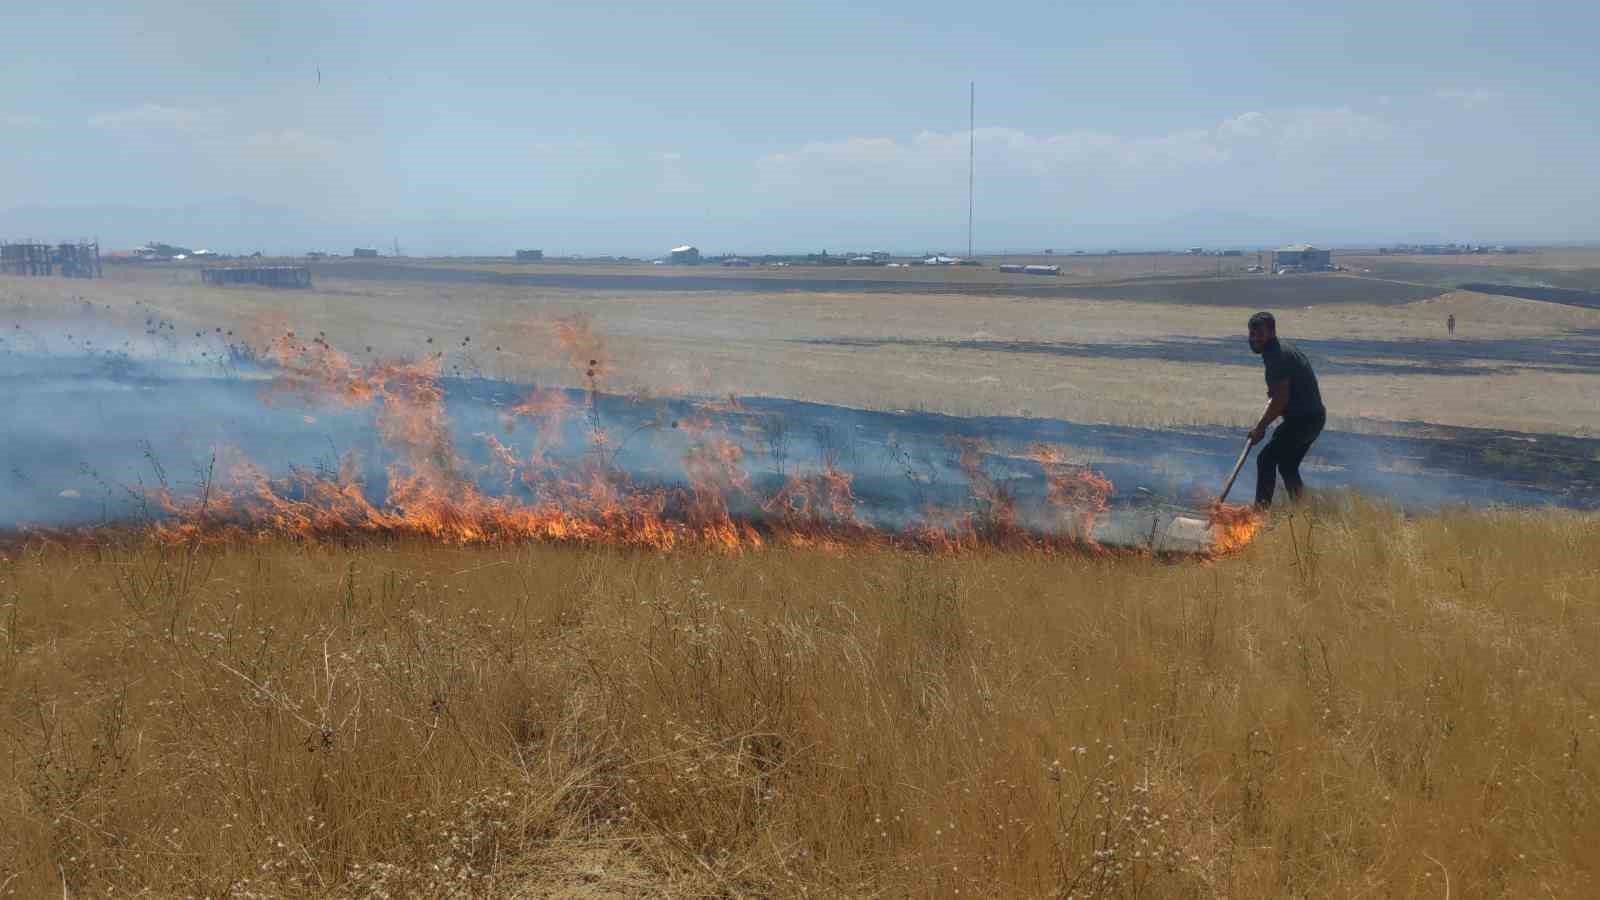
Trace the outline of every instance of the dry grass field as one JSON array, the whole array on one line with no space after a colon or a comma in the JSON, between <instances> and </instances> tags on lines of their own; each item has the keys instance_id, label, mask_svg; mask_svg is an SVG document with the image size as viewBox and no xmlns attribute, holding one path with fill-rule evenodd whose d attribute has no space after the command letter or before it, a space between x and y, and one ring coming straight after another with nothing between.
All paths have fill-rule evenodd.
<instances>
[{"instance_id":1,"label":"dry grass field","mask_svg":"<svg viewBox=\"0 0 1600 900\"><path fill-rule=\"evenodd\" d=\"M1600 251L1593 248L1552 248L1529 250L1511 254L1421 256L1417 255L1341 255L1341 262L1355 270L1370 268L1377 272L1403 279L1438 280L1448 279L1489 281L1504 280L1542 283L1583 290L1600 290Z\"/></svg>"},{"instance_id":2,"label":"dry grass field","mask_svg":"<svg viewBox=\"0 0 1600 900\"><path fill-rule=\"evenodd\" d=\"M950 553L849 546L728 552L504 543L467 547L372 535L211 545L134 530L12 538L0 555L0 896L387 897L834 897L1591 896L1600 890L1600 685L1592 661L1600 655L1600 518L1555 510L1402 512L1358 497L1333 495L1277 517L1243 551L1215 559L984 549ZM1173 280L1149 303L1113 294L1119 274L1083 274L1085 297L990 294L979 281L885 290L610 290L322 276L313 292L202 287L193 269L112 267L100 282L0 277L0 323L17 349L82 353L89 336L126 335L178 355L293 329L372 359L444 353L444 372L575 387L581 371L541 333L581 315L581 351L605 392L769 395L868 408L1059 417L1079 422L1241 424L1259 409L1261 373L1240 336L1244 306L1194 300ZM1260 284L1304 286L1308 304L1276 307L1284 332L1327 355L1322 380L1338 428L1383 430L1406 420L1582 435L1600 429L1593 347L1600 311L1456 291L1403 303L1410 287L1376 279L1320 277Z\"/></svg>"},{"instance_id":3,"label":"dry grass field","mask_svg":"<svg viewBox=\"0 0 1600 900\"><path fill-rule=\"evenodd\" d=\"M576 313L588 316L615 359L613 389L775 396L865 408L1031 416L1132 425L1244 424L1257 413L1263 388L1258 363L1244 345L1241 326L1251 307L1064 297L991 296L981 293L846 293L721 291L613 291L321 278L313 292L213 288L199 285L192 269L113 267L102 282L0 277L0 324L25 324L76 313L87 302L136 329L151 316L203 331L273 321L324 334L337 345L387 356L447 351L449 366L464 372L571 386L573 371L525 350L529 325ZM1539 345L1600 329L1600 311L1458 291L1412 303L1387 302L1388 283L1353 277L1311 282L1338 301L1276 308L1286 336L1315 341L1365 342L1347 353L1348 366L1321 374L1335 428L1376 430L1407 420L1572 435L1600 432L1600 371L1542 358ZM1474 342L1509 342L1523 355L1516 365L1474 356ZM1163 343L1170 349L1232 341L1200 361L1149 349ZM1443 321L1452 312L1459 319L1458 341L1448 341ZM1433 365L1428 355L1453 355L1448 368Z\"/></svg>"},{"instance_id":4,"label":"dry grass field","mask_svg":"<svg viewBox=\"0 0 1600 900\"><path fill-rule=\"evenodd\" d=\"M1584 897L1600 889L1600 682L1600 579L1593 564L1600 528L1595 518L1551 512L1451 512L1412 518L1351 498L1331 498L1277 522L1243 554L1212 563L996 554L762 552L733 556L533 546L465 549L406 543L194 549L129 538L76 547L42 542L9 548L0 564L0 895L258 897L1223 896Z\"/></svg>"}]
</instances>

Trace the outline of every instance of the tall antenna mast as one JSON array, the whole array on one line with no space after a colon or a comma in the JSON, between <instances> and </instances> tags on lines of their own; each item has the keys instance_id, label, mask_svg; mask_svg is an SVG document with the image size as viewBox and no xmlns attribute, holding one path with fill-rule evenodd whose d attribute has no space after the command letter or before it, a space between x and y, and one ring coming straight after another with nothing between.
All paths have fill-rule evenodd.
<instances>
[{"instance_id":1,"label":"tall antenna mast","mask_svg":"<svg viewBox=\"0 0 1600 900\"><path fill-rule=\"evenodd\" d=\"M969 83L969 206L967 258L971 259L973 255L973 204L975 177L975 81Z\"/></svg>"}]
</instances>

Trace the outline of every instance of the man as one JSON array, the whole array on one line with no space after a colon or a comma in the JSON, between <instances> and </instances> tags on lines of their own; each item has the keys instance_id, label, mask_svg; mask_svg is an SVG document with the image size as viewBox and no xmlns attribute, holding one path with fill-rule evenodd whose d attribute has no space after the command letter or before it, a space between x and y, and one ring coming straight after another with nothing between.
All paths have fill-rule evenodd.
<instances>
[{"instance_id":1,"label":"man","mask_svg":"<svg viewBox=\"0 0 1600 900\"><path fill-rule=\"evenodd\" d=\"M1456 329L1456 319L1453 313L1447 317L1447 329L1450 336L1454 336Z\"/></svg>"},{"instance_id":2,"label":"man","mask_svg":"<svg viewBox=\"0 0 1600 900\"><path fill-rule=\"evenodd\" d=\"M1280 473L1291 498L1298 500L1304 490L1298 467L1324 428L1326 416L1317 379L1308 358L1291 344L1278 341L1274 316L1267 312L1258 312L1248 321L1248 337L1251 350L1263 358L1269 403L1260 420L1249 433L1250 444L1258 444L1265 436L1267 427L1281 416L1283 421L1274 431L1270 441L1259 451L1256 496L1256 507L1264 509L1270 506Z\"/></svg>"}]
</instances>

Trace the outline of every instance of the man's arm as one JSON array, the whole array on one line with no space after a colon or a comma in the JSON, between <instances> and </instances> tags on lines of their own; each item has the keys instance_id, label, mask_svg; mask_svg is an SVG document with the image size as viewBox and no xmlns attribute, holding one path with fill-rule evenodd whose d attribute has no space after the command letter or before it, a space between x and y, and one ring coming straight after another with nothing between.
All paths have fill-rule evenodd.
<instances>
[{"instance_id":1,"label":"man's arm","mask_svg":"<svg viewBox=\"0 0 1600 900\"><path fill-rule=\"evenodd\" d=\"M1266 429L1274 421L1282 416L1288 405L1290 393L1290 380L1286 378L1268 385L1268 392L1270 400L1260 420L1249 434L1251 444L1259 443L1264 437Z\"/></svg>"}]
</instances>

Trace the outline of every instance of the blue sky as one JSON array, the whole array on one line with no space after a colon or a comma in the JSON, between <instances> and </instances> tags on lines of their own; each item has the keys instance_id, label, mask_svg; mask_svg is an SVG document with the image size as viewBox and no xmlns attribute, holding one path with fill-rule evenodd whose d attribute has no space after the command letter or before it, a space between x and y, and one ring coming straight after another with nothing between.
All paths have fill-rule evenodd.
<instances>
[{"instance_id":1,"label":"blue sky","mask_svg":"<svg viewBox=\"0 0 1600 900\"><path fill-rule=\"evenodd\" d=\"M0 103L0 230L93 228L111 243L157 237L234 249L302 250L319 241L401 242L411 252L502 253L521 245L561 252L651 253L682 240L715 252L827 248L959 249L965 242L968 81L978 82L977 242L979 250L1301 239L1331 243L1416 238L1567 241L1600 239L1600 117L1593 113L1600 3L1065 4L647 3L578 4L196 3L155 1L0 11L0 33L11 35L0 68L12 90Z\"/></svg>"}]
</instances>

